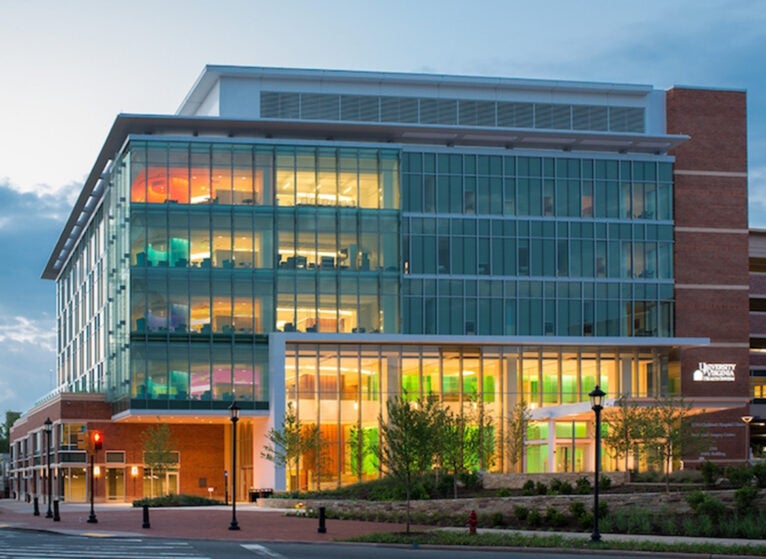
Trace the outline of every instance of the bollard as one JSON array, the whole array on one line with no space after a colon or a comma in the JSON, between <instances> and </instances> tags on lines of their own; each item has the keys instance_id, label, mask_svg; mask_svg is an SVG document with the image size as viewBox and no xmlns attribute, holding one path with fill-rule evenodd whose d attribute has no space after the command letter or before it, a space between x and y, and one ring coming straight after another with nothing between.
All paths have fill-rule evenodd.
<instances>
[{"instance_id":1,"label":"bollard","mask_svg":"<svg viewBox=\"0 0 766 559\"><path fill-rule=\"evenodd\" d=\"M143 505L143 519L142 528L147 529L151 528L149 517L149 506L147 505Z\"/></svg>"},{"instance_id":2,"label":"bollard","mask_svg":"<svg viewBox=\"0 0 766 559\"><path fill-rule=\"evenodd\" d=\"M317 529L318 533L326 533L326 508L322 505L319 509L319 525Z\"/></svg>"},{"instance_id":3,"label":"bollard","mask_svg":"<svg viewBox=\"0 0 766 559\"><path fill-rule=\"evenodd\" d=\"M59 512L59 501L58 499L54 501L53 502L53 510L54 508L53 517L53 521L57 522L61 520Z\"/></svg>"},{"instance_id":4,"label":"bollard","mask_svg":"<svg viewBox=\"0 0 766 559\"><path fill-rule=\"evenodd\" d=\"M33 500L33 514L34 516L38 516L40 515L39 506L39 500L37 496L35 496Z\"/></svg>"}]
</instances>

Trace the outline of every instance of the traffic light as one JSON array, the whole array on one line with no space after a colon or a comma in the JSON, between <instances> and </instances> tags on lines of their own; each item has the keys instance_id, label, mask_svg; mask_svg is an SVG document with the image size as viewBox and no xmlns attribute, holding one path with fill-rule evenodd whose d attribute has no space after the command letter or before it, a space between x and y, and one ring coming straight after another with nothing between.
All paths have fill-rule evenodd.
<instances>
[{"instance_id":1,"label":"traffic light","mask_svg":"<svg viewBox=\"0 0 766 559\"><path fill-rule=\"evenodd\" d=\"M103 446L103 434L99 431L93 431L92 436L92 441L94 450L101 450Z\"/></svg>"}]
</instances>

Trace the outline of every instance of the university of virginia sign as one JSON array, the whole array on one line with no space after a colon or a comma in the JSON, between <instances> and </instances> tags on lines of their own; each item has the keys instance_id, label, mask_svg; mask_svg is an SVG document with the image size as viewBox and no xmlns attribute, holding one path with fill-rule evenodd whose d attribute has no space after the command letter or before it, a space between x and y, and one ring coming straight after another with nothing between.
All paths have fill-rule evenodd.
<instances>
[{"instance_id":1,"label":"university of virginia sign","mask_svg":"<svg viewBox=\"0 0 766 559\"><path fill-rule=\"evenodd\" d=\"M693 373L693 381L700 381L709 382L714 381L735 381L735 364L715 364L700 362L697 369Z\"/></svg>"}]
</instances>

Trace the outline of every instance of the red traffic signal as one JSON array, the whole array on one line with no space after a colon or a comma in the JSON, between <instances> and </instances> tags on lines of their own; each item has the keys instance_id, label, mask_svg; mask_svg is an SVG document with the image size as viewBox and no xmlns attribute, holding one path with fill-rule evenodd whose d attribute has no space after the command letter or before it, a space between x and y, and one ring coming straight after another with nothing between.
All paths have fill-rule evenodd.
<instances>
[{"instance_id":1,"label":"red traffic signal","mask_svg":"<svg viewBox=\"0 0 766 559\"><path fill-rule=\"evenodd\" d=\"M103 434L99 431L94 431L92 434L92 441L94 450L98 450L102 449L103 445Z\"/></svg>"}]
</instances>

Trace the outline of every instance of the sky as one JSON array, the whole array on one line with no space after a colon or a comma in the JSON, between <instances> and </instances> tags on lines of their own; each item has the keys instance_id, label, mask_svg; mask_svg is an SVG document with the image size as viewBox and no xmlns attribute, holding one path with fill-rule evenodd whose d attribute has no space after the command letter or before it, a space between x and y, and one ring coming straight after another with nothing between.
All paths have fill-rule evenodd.
<instances>
[{"instance_id":1,"label":"sky","mask_svg":"<svg viewBox=\"0 0 766 559\"><path fill-rule=\"evenodd\" d=\"M206 64L414 72L646 84L663 90L678 84L748 91L750 227L766 228L766 4L761 0L644 0L640 2L546 0L380 0L132 0L128 3L105 0L0 0L0 410L24 411L55 386L56 346L54 282L39 279L69 211L118 113L173 114Z\"/></svg>"}]
</instances>

